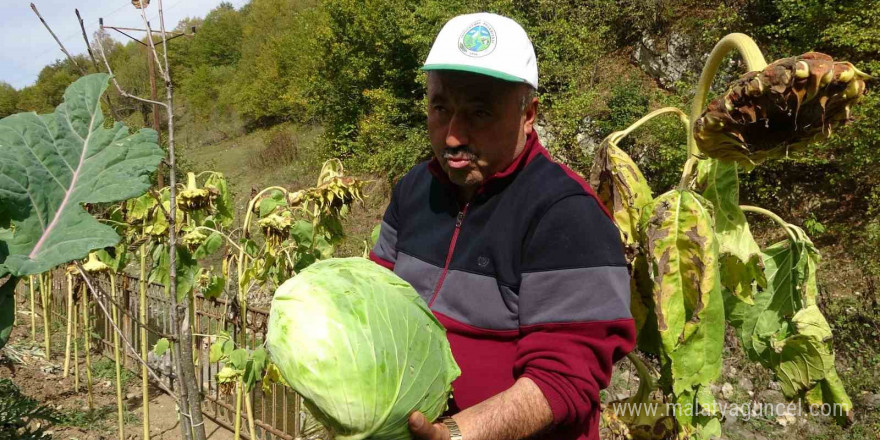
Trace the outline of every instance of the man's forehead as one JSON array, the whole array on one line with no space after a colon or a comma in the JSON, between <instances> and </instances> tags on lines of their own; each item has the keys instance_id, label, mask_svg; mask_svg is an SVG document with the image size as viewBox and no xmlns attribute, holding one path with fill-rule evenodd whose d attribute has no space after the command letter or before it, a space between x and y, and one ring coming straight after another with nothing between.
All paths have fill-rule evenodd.
<instances>
[{"instance_id":1,"label":"man's forehead","mask_svg":"<svg viewBox=\"0 0 880 440\"><path fill-rule=\"evenodd\" d=\"M454 97L468 101L490 101L506 95L516 89L517 84L497 79L484 75L466 72L450 71L438 71L429 71L428 82L428 93L430 99Z\"/></svg>"}]
</instances>

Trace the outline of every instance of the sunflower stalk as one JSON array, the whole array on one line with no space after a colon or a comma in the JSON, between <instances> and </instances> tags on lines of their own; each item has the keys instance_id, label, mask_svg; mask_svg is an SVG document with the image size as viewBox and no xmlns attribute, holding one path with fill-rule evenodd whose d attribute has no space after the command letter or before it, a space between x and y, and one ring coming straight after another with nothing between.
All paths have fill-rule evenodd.
<instances>
[{"instance_id":1,"label":"sunflower stalk","mask_svg":"<svg viewBox=\"0 0 880 440\"><path fill-rule=\"evenodd\" d=\"M749 71L758 71L767 66L765 58L755 42L749 36L739 33L732 33L721 39L714 47L701 73L696 93L691 105L687 135L688 155L679 185L680 190L686 188L692 179L697 161L700 159L699 150L694 135L694 124L702 113L712 84L722 62L729 52L736 50L741 55Z\"/></svg>"}]
</instances>

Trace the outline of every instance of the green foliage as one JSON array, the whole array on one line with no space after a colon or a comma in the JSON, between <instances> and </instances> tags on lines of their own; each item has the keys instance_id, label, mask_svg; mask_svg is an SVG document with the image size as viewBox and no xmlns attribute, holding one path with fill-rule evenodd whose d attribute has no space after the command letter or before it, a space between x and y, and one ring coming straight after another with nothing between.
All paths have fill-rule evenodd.
<instances>
[{"instance_id":1,"label":"green foliage","mask_svg":"<svg viewBox=\"0 0 880 440\"><path fill-rule=\"evenodd\" d=\"M116 365L113 359L109 357L101 357L92 363L92 373L94 377L110 381L115 383L116 379ZM123 368L121 371L121 382L123 390L126 389L130 381L135 377L131 371Z\"/></svg>"},{"instance_id":2,"label":"green foliage","mask_svg":"<svg viewBox=\"0 0 880 440\"><path fill-rule=\"evenodd\" d=\"M16 112L20 93L7 83L0 81L0 118L3 118Z\"/></svg>"},{"instance_id":3,"label":"green foliage","mask_svg":"<svg viewBox=\"0 0 880 440\"><path fill-rule=\"evenodd\" d=\"M645 249L653 285L653 309L660 338L661 369L665 373L660 377L665 393L673 395L675 402L712 411L715 401L708 387L720 375L724 335L724 308L721 290L721 276L718 258L718 244L711 203L691 191L674 190L658 197L644 208L639 226L643 235L639 240ZM676 418L689 435L691 430L704 436L720 434L720 420L715 417L698 418L691 414L676 414Z\"/></svg>"},{"instance_id":4,"label":"green foliage","mask_svg":"<svg viewBox=\"0 0 880 440\"><path fill-rule=\"evenodd\" d=\"M22 113L0 120L0 152L4 166L1 173L4 178L0 202L15 228L11 239L5 241L9 254L3 264L12 274L23 275L40 273L62 263L84 257L90 250L115 245L120 239L111 227L100 224L83 209L82 204L118 201L142 194L149 187L149 176L164 155L155 142L157 133L147 129L130 136L126 127L117 122L110 130L102 126L103 120L99 99L109 82L107 74L94 74L78 80L65 91L65 103L60 105L54 114L39 116L33 113ZM38 157L28 153L38 151Z\"/></svg>"},{"instance_id":5,"label":"green foliage","mask_svg":"<svg viewBox=\"0 0 880 440\"><path fill-rule=\"evenodd\" d=\"M234 9L232 3L224 2L208 13L197 30L196 36L193 40L190 55L194 58L189 62L195 66L214 66L235 65L241 57L242 23L242 14Z\"/></svg>"},{"instance_id":6,"label":"green foliage","mask_svg":"<svg viewBox=\"0 0 880 440\"><path fill-rule=\"evenodd\" d=\"M759 286L764 287L766 283L762 266L760 250L752 235L744 214L739 205L738 165L734 163L722 162L712 159L700 161L699 178L704 185L703 195L711 203L715 210L715 228L720 246L719 253L725 270L721 273L723 287L747 303L752 303L753 289L752 285L756 281Z\"/></svg>"},{"instance_id":7,"label":"green foliage","mask_svg":"<svg viewBox=\"0 0 880 440\"><path fill-rule=\"evenodd\" d=\"M251 350L236 347L227 333L221 332L216 340L210 347L209 362L220 362L225 364L224 368L217 374L218 383L228 383L237 380L241 380L246 391L252 390L255 385L264 381L264 376L270 374L266 350L262 347Z\"/></svg>"},{"instance_id":8,"label":"green foliage","mask_svg":"<svg viewBox=\"0 0 880 440\"><path fill-rule=\"evenodd\" d=\"M775 371L781 383L783 392L790 400L805 394L810 403L832 403L841 405L844 414L835 414L846 419L853 407L836 372L830 341L832 334L831 329L816 303L818 291L816 277L819 255L812 243L799 228L788 225L789 239L771 246L764 250L763 257L767 275L767 285L765 290L755 297L754 305L748 305L731 297L727 305L730 323L736 330L750 358Z\"/></svg>"},{"instance_id":9,"label":"green foliage","mask_svg":"<svg viewBox=\"0 0 880 440\"><path fill-rule=\"evenodd\" d=\"M43 68L40 73L35 84L21 90L18 94L17 106L16 111L34 111L40 113L49 113L62 101L65 90L80 74L68 59L61 61L57 61ZM86 61L85 57L79 56L76 61L82 66Z\"/></svg>"},{"instance_id":10,"label":"green foliage","mask_svg":"<svg viewBox=\"0 0 880 440\"><path fill-rule=\"evenodd\" d=\"M110 415L114 414L116 410L115 405L106 405L99 408L95 408L91 410L82 410L76 409L64 411L60 411L57 416L58 419L57 426L69 426L84 429L106 429L107 420ZM115 372L113 377L115 378Z\"/></svg>"},{"instance_id":11,"label":"green foliage","mask_svg":"<svg viewBox=\"0 0 880 440\"><path fill-rule=\"evenodd\" d=\"M9 277L0 284L0 349L4 347L12 331L15 320L15 303L14 296L16 285L19 279L15 277Z\"/></svg>"},{"instance_id":12,"label":"green foliage","mask_svg":"<svg viewBox=\"0 0 880 440\"><path fill-rule=\"evenodd\" d=\"M51 408L42 405L37 401L24 395L12 381L4 378L0 382L0 440L38 440L51 439L53 435L46 433L47 427L44 422L54 423L58 421L57 416Z\"/></svg>"},{"instance_id":13,"label":"green foliage","mask_svg":"<svg viewBox=\"0 0 880 440\"><path fill-rule=\"evenodd\" d=\"M158 356L163 356L169 349L171 345L167 338L160 338L154 345L152 352Z\"/></svg>"},{"instance_id":14,"label":"green foliage","mask_svg":"<svg viewBox=\"0 0 880 440\"><path fill-rule=\"evenodd\" d=\"M321 52L317 45L317 35L324 31L325 23L311 0L254 0L249 3L242 25L241 60L236 67L235 84L235 103L238 111L257 122L286 120L294 118L303 119L308 116L312 104L305 94L311 82L323 80L313 69Z\"/></svg>"}]
</instances>

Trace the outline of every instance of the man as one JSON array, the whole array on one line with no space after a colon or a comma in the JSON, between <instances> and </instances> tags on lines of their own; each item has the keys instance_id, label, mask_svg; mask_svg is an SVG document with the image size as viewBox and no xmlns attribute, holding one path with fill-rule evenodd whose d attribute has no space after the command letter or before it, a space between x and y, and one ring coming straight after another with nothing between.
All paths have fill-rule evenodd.
<instances>
[{"instance_id":1,"label":"man","mask_svg":"<svg viewBox=\"0 0 880 440\"><path fill-rule=\"evenodd\" d=\"M505 440L532 437L559 439L598 439L599 390L608 385L613 365L635 345L635 329L629 310L629 277L618 231L586 182L569 169L553 161L538 140L534 127L537 110L537 66L533 47L524 30L510 18L484 13L454 17L440 31L422 70L428 71L428 131L435 158L415 167L395 185L371 258L411 283L444 326L462 375L455 382L448 416L432 424L416 411L410 418L410 431L419 439Z\"/></svg>"}]
</instances>

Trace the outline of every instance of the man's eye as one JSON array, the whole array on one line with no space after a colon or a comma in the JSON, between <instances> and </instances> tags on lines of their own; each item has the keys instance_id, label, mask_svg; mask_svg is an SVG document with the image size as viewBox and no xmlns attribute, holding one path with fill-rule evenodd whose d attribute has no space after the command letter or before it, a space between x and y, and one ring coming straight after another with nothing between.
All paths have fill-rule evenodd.
<instances>
[{"instance_id":1,"label":"man's eye","mask_svg":"<svg viewBox=\"0 0 880 440\"><path fill-rule=\"evenodd\" d=\"M486 118L492 115L487 111L485 110L476 110L473 115L479 118Z\"/></svg>"},{"instance_id":2,"label":"man's eye","mask_svg":"<svg viewBox=\"0 0 880 440\"><path fill-rule=\"evenodd\" d=\"M446 110L446 108L440 105L434 105L433 108L434 111L439 112L445 112Z\"/></svg>"}]
</instances>

